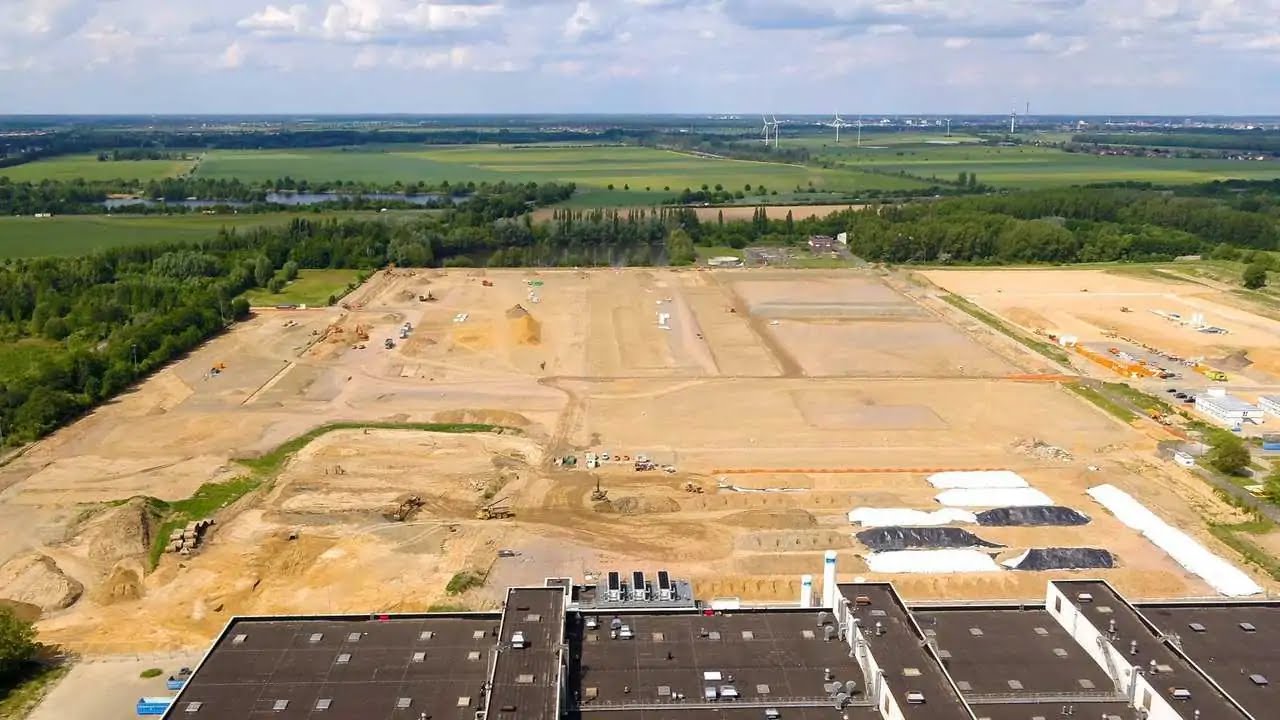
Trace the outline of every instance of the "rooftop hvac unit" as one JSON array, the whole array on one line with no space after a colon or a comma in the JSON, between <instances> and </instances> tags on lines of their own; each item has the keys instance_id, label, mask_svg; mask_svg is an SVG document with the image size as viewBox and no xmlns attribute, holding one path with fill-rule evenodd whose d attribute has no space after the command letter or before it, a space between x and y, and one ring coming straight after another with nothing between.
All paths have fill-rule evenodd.
<instances>
[{"instance_id":1,"label":"rooftop hvac unit","mask_svg":"<svg viewBox=\"0 0 1280 720\"><path fill-rule=\"evenodd\" d=\"M513 648L521 649L526 647L527 643L524 635L522 631L516 631L512 634L511 643Z\"/></svg>"},{"instance_id":2,"label":"rooftop hvac unit","mask_svg":"<svg viewBox=\"0 0 1280 720\"><path fill-rule=\"evenodd\" d=\"M908 691L906 695L906 702L909 704L924 704L926 701L923 692L917 691Z\"/></svg>"}]
</instances>

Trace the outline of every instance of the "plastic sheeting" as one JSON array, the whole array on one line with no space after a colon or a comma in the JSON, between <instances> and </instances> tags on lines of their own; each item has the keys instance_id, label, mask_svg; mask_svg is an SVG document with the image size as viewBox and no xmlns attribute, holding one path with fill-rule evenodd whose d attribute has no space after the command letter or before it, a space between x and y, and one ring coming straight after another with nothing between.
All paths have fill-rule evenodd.
<instances>
[{"instance_id":1,"label":"plastic sheeting","mask_svg":"<svg viewBox=\"0 0 1280 720\"><path fill-rule=\"evenodd\" d=\"M936 500L943 505L954 507L985 507L989 508L1000 507L1034 506L1053 505L1053 500L1043 493L1033 488L957 488L943 491L936 496Z\"/></svg>"},{"instance_id":2,"label":"plastic sheeting","mask_svg":"<svg viewBox=\"0 0 1280 720\"><path fill-rule=\"evenodd\" d=\"M927 481L937 489L1024 488L1030 487L1027 481L1014 472L1006 470L996 471L948 471L932 474Z\"/></svg>"},{"instance_id":3,"label":"plastic sheeting","mask_svg":"<svg viewBox=\"0 0 1280 720\"><path fill-rule=\"evenodd\" d=\"M861 507L850 511L848 515L850 523L867 527L908 526L918 527L957 524L973 524L976 520L974 514L968 511L948 508L930 512L903 508L881 508Z\"/></svg>"},{"instance_id":4,"label":"plastic sheeting","mask_svg":"<svg viewBox=\"0 0 1280 720\"><path fill-rule=\"evenodd\" d=\"M997 548L1004 546L989 542L963 529L947 527L883 527L864 530L855 534L856 539L873 551L890 551L912 549L978 548L983 547Z\"/></svg>"},{"instance_id":5,"label":"plastic sheeting","mask_svg":"<svg viewBox=\"0 0 1280 720\"><path fill-rule=\"evenodd\" d=\"M982 511L976 514L976 520L980 525L996 527L1003 526L1078 526L1088 524L1091 518L1072 508L1057 506L1029 506L1027 507L1005 507Z\"/></svg>"},{"instance_id":6,"label":"plastic sheeting","mask_svg":"<svg viewBox=\"0 0 1280 720\"><path fill-rule=\"evenodd\" d=\"M1067 570L1082 569L1106 569L1115 567L1114 556L1107 550L1091 548L1041 548L1030 550L1001 564L1014 570L1027 571Z\"/></svg>"},{"instance_id":7,"label":"plastic sheeting","mask_svg":"<svg viewBox=\"0 0 1280 720\"><path fill-rule=\"evenodd\" d=\"M1111 485L1102 485L1087 490L1088 494L1112 513L1124 524L1140 532L1154 544L1163 550L1187 570L1203 579L1221 594L1231 597L1249 596L1260 593L1262 589L1247 575L1230 563L1211 552L1181 531L1169 525L1125 492Z\"/></svg>"},{"instance_id":8,"label":"plastic sheeting","mask_svg":"<svg viewBox=\"0 0 1280 720\"><path fill-rule=\"evenodd\" d=\"M934 574L1002 571L1000 567L989 554L975 550L946 549L942 550L912 550L871 553L866 559L869 570L876 573L925 573Z\"/></svg>"}]
</instances>

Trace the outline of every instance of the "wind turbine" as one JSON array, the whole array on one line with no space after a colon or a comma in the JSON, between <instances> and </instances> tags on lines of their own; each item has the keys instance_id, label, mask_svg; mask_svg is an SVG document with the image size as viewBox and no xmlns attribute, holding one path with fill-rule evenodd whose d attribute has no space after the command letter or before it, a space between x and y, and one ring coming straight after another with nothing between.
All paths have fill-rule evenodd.
<instances>
[{"instance_id":1,"label":"wind turbine","mask_svg":"<svg viewBox=\"0 0 1280 720\"><path fill-rule=\"evenodd\" d=\"M768 117L762 114L763 126L762 136L764 145L767 147L770 141L770 136L771 130L776 136L776 123L771 123Z\"/></svg>"},{"instance_id":2,"label":"wind turbine","mask_svg":"<svg viewBox=\"0 0 1280 720\"><path fill-rule=\"evenodd\" d=\"M771 115L771 123L773 128L774 148L777 149L779 142L779 134L780 125L775 115Z\"/></svg>"},{"instance_id":3,"label":"wind turbine","mask_svg":"<svg viewBox=\"0 0 1280 720\"><path fill-rule=\"evenodd\" d=\"M1015 133L1016 117L1016 108L1011 112L1010 119L1010 128L1009 132L1011 136Z\"/></svg>"},{"instance_id":4,"label":"wind turbine","mask_svg":"<svg viewBox=\"0 0 1280 720\"><path fill-rule=\"evenodd\" d=\"M863 123L861 114L859 114L857 122L857 139L856 146L860 148L861 146L861 139L862 129Z\"/></svg>"},{"instance_id":5,"label":"wind turbine","mask_svg":"<svg viewBox=\"0 0 1280 720\"><path fill-rule=\"evenodd\" d=\"M836 132L836 143L839 144L840 140L840 130L844 127L851 127L852 125L844 121L837 112L834 117L834 121L824 124L828 127L834 128Z\"/></svg>"}]
</instances>

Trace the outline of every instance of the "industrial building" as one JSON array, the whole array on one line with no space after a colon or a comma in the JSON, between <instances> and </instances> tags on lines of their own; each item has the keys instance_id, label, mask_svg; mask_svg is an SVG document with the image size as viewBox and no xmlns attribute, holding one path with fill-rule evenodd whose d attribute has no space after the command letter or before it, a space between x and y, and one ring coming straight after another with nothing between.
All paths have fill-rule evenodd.
<instances>
[{"instance_id":1,"label":"industrial building","mask_svg":"<svg viewBox=\"0 0 1280 720\"><path fill-rule=\"evenodd\" d=\"M1196 397L1195 408L1219 423L1229 427L1233 427L1249 423L1262 424L1265 420L1265 414L1261 407L1246 402L1230 395L1221 389L1212 389Z\"/></svg>"},{"instance_id":2,"label":"industrial building","mask_svg":"<svg viewBox=\"0 0 1280 720\"><path fill-rule=\"evenodd\" d=\"M1259 407L1265 412L1273 415L1280 416L1280 396L1260 396L1258 402Z\"/></svg>"},{"instance_id":3,"label":"industrial building","mask_svg":"<svg viewBox=\"0 0 1280 720\"><path fill-rule=\"evenodd\" d=\"M820 606L744 607L732 598L685 606L655 595L652 579L633 572L612 574L600 586L550 578L543 586L509 589L501 612L350 616L232 618L169 708L166 718L388 720L732 720L752 718L766 720L1047 720L1072 717L1108 720L1259 720L1276 717L1277 696L1268 683L1280 673L1280 603L1254 601L1133 605L1103 581L1050 581L1043 602L936 604L908 607L888 583L831 583ZM813 599L811 577L805 600Z\"/></svg>"}]
</instances>

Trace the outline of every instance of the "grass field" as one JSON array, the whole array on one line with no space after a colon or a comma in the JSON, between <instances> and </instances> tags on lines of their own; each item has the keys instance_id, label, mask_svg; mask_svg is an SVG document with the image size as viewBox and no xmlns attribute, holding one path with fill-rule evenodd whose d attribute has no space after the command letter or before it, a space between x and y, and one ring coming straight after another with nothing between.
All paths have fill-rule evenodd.
<instances>
[{"instance_id":1,"label":"grass field","mask_svg":"<svg viewBox=\"0 0 1280 720\"><path fill-rule=\"evenodd\" d=\"M295 304L313 306L327 306L329 296L340 297L346 293L347 289L356 279L361 271L340 269L341 270L300 270L297 279L290 283L279 293L273 293L261 288L247 291L244 296L253 306L270 306L286 304Z\"/></svg>"},{"instance_id":2,"label":"grass field","mask_svg":"<svg viewBox=\"0 0 1280 720\"><path fill-rule=\"evenodd\" d=\"M1104 182L1138 181L1169 185L1199 183L1232 178L1265 179L1280 177L1280 163L1221 160L1172 159L1125 157L1103 157L1080 153L1068 153L1052 148L1025 146L1009 147L987 146L931 146L891 147L884 149L851 148L842 144L838 150L827 149L820 156L854 168L869 168L886 172L904 172L917 177L954 180L960 172L976 173L982 183L998 187L1035 188Z\"/></svg>"},{"instance_id":3,"label":"grass field","mask_svg":"<svg viewBox=\"0 0 1280 720\"><path fill-rule=\"evenodd\" d=\"M7 168L0 168L0 177L6 176L14 182L38 182L44 180L70 180L80 178L91 181L101 181L118 179L147 181L176 176L187 172L195 161L147 160L98 161L96 154L89 153L54 157Z\"/></svg>"},{"instance_id":4,"label":"grass field","mask_svg":"<svg viewBox=\"0 0 1280 720\"><path fill-rule=\"evenodd\" d=\"M369 218L378 214L371 212L300 213L281 213L207 216L199 214L181 215L109 216L105 215L61 216L50 218L16 217L0 217L0 259L21 257L81 255L106 248L169 241L193 241L213 236L221 227L238 228L283 224L298 216L316 220L332 218Z\"/></svg>"},{"instance_id":5,"label":"grass field","mask_svg":"<svg viewBox=\"0 0 1280 720\"><path fill-rule=\"evenodd\" d=\"M374 182L465 182L469 181L576 182L591 197L575 199L581 207L649 204L667 198L683 189L719 185L732 190L762 186L780 193L810 187L847 193L871 189L906 189L924 186L914 180L871 175L854 169L830 170L789 165L699 157L652 148L609 146L591 147L555 146L487 146L442 147L426 149L333 149L278 152L211 152L196 171L202 177L235 177L248 181L288 177L318 181L342 179Z\"/></svg>"}]
</instances>

